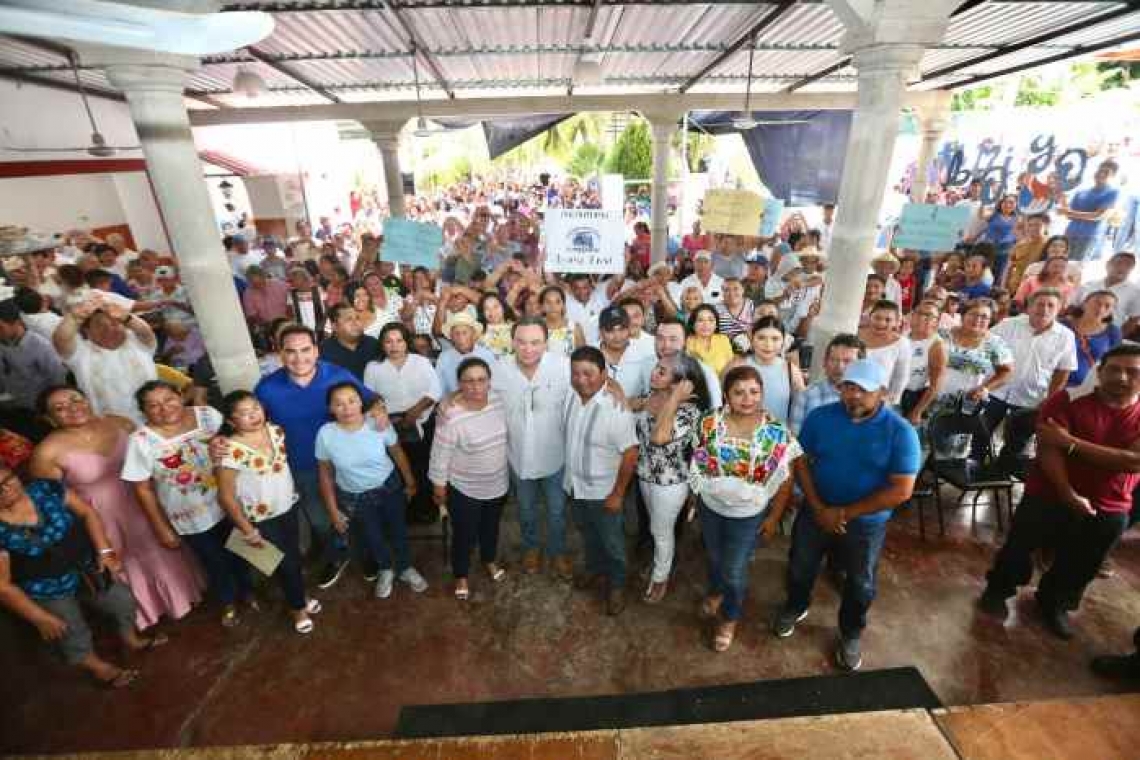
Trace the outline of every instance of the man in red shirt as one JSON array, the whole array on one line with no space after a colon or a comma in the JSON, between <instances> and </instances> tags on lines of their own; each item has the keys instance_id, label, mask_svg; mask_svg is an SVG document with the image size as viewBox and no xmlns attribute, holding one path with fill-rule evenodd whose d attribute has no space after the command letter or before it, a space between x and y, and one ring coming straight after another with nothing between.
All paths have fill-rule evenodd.
<instances>
[{"instance_id":1,"label":"man in red shirt","mask_svg":"<svg viewBox=\"0 0 1140 760\"><path fill-rule=\"evenodd\" d=\"M1044 547L1055 547L1055 559L1038 584L1035 598L1047 628L1065 640L1073 635L1067 612L1076 609L1088 583L1094 579L1098 569L1127 526L1133 490L1140 481L1140 346L1125 343L1108 351L1100 361L1095 389L1083 392L1072 388L1054 394L1040 407L1037 426L1038 454L1028 478L1023 499L1016 510L1008 537L987 576L988 584L979 604L984 611L1003 617L1007 614L1006 600L1033 578L1032 551Z\"/></svg>"}]
</instances>

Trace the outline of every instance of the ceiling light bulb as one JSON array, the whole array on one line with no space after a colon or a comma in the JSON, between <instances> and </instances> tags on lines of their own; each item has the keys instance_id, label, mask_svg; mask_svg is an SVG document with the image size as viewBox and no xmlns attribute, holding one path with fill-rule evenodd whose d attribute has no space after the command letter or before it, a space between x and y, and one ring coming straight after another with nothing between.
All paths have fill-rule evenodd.
<instances>
[{"instance_id":1,"label":"ceiling light bulb","mask_svg":"<svg viewBox=\"0 0 1140 760\"><path fill-rule=\"evenodd\" d=\"M267 86L264 80L260 75L253 71L245 68L239 68L234 78L233 85L233 90L242 94L249 98L254 98L267 91Z\"/></svg>"}]
</instances>

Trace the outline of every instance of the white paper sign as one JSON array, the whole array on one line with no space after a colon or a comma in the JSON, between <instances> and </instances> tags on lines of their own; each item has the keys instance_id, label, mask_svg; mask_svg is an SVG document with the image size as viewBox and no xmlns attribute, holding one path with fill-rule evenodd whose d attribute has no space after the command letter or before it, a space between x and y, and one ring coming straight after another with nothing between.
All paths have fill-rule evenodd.
<instances>
[{"instance_id":1,"label":"white paper sign","mask_svg":"<svg viewBox=\"0 0 1140 760\"><path fill-rule=\"evenodd\" d=\"M566 209L548 209L545 214L544 228L546 248L545 269L550 272L596 274L621 274L625 268L625 230L622 212L618 210Z\"/></svg>"}]
</instances>

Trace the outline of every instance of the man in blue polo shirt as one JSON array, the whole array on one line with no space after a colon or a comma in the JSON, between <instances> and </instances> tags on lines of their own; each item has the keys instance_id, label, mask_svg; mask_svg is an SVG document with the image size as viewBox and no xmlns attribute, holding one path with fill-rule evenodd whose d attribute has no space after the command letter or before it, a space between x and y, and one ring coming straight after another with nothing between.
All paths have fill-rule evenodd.
<instances>
[{"instance_id":1,"label":"man in blue polo shirt","mask_svg":"<svg viewBox=\"0 0 1140 760\"><path fill-rule=\"evenodd\" d=\"M347 546L334 531L320 497L315 452L316 435L320 427L330 419L326 395L329 388L342 382L351 382L360 389L367 405L377 398L349 370L318 359L318 348L314 332L307 326L293 325L282 329L280 336L282 368L261 379L254 391L264 408L269 419L283 428L286 436L287 456L299 497L299 504L310 524L314 545L322 547L324 566L318 579L318 586L324 590L336 583L348 562ZM373 573L366 569L366 577Z\"/></svg>"},{"instance_id":2,"label":"man in blue polo shirt","mask_svg":"<svg viewBox=\"0 0 1140 760\"><path fill-rule=\"evenodd\" d=\"M913 427L886 404L887 378L882 366L865 358L849 365L840 384L840 402L819 407L807 415L798 437L806 456L796 462L796 474L806 502L797 515L793 527L787 578L787 599L773 626L776 637L789 637L810 607L812 590L824 556L834 547L846 574L839 613L840 636L836 652L837 665L846 670L857 670L862 664L860 638L876 589L877 564L891 511L910 498L921 463L919 440Z\"/></svg>"},{"instance_id":3,"label":"man in blue polo shirt","mask_svg":"<svg viewBox=\"0 0 1140 760\"><path fill-rule=\"evenodd\" d=\"M1076 192L1068 203L1059 207L1059 213L1070 220L1066 228L1065 235L1069 242L1069 260L1081 262L1098 259L1107 226L1106 216L1115 206L1119 197L1119 190L1110 183L1118 169L1117 163L1110 159L1102 161L1095 172L1093 187Z\"/></svg>"}]
</instances>

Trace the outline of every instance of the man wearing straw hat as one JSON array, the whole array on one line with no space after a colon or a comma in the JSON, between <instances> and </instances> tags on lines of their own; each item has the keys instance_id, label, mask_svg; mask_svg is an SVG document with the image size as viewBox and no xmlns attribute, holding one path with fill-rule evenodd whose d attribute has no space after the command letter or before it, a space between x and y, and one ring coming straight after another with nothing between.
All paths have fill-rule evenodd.
<instances>
[{"instance_id":1,"label":"man wearing straw hat","mask_svg":"<svg viewBox=\"0 0 1140 760\"><path fill-rule=\"evenodd\" d=\"M483 325L467 312L463 311L449 314L443 328L444 335L450 340L451 345L443 350L437 359L436 368L445 397L456 391L458 387L457 368L464 359L474 356L481 358L493 368L498 363L493 353L487 348L477 342L483 331Z\"/></svg>"}]
</instances>

